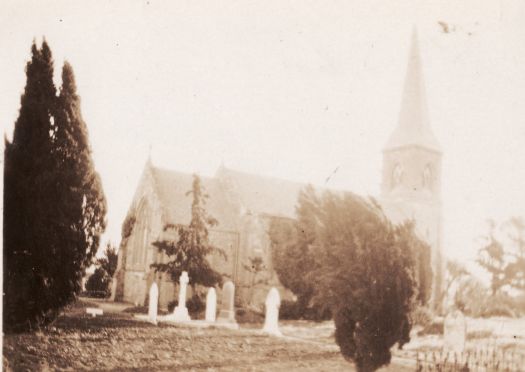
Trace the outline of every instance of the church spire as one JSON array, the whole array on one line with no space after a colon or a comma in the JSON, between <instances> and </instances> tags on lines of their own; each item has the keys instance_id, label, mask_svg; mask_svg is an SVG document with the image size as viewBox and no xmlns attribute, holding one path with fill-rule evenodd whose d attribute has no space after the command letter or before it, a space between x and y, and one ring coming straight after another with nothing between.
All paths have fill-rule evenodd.
<instances>
[{"instance_id":1,"label":"church spire","mask_svg":"<svg viewBox=\"0 0 525 372\"><path fill-rule=\"evenodd\" d=\"M407 68L405 78L399 118L397 127L391 135L384 149L386 151L397 148L414 145L440 152L440 147L431 129L426 99L421 59L420 54L416 27L414 26L412 33L412 37Z\"/></svg>"}]
</instances>

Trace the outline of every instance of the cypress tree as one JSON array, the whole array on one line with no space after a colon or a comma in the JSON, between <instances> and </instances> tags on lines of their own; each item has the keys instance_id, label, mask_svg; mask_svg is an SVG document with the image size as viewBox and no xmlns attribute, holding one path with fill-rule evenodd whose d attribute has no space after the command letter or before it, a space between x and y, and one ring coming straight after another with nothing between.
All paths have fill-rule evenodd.
<instances>
[{"instance_id":1,"label":"cypress tree","mask_svg":"<svg viewBox=\"0 0 525 372\"><path fill-rule=\"evenodd\" d=\"M55 279L53 291L61 305L71 302L81 289L81 280L85 270L91 263L100 243L100 236L105 228L106 203L100 178L94 167L88 137L87 127L82 117L80 106L80 98L77 94L73 69L69 63L65 62L62 71L62 85L57 99L55 127L53 137L53 157L56 164L56 185L53 198L56 204L54 209L58 241L56 256L52 270Z\"/></svg>"},{"instance_id":2,"label":"cypress tree","mask_svg":"<svg viewBox=\"0 0 525 372\"><path fill-rule=\"evenodd\" d=\"M56 318L59 310L74 299L80 288L81 279L85 269L90 263L99 243L99 238L105 227L106 205L99 176L94 170L85 124L80 113L80 101L77 95L72 69L67 63L63 70L63 85L57 98L53 79L53 62L50 48L45 41L39 50L33 42L31 59L26 68L27 82L21 101L20 115L16 122L12 143L6 140L4 178L4 329L11 331L35 328Z\"/></svg>"},{"instance_id":3,"label":"cypress tree","mask_svg":"<svg viewBox=\"0 0 525 372\"><path fill-rule=\"evenodd\" d=\"M45 268L37 263L51 253L47 247L54 234L47 223L48 215L49 192L52 188L52 158L51 153L52 145L51 134L53 130L53 115L56 91L53 81L53 61L49 47L45 41L39 50L34 42L31 49L32 57L26 67L27 82L22 96L19 116L15 124L12 143L6 140L5 153L4 182L4 329L34 326L34 320L45 317L45 304L42 309L40 304L45 302L41 289L46 286Z\"/></svg>"}]
</instances>

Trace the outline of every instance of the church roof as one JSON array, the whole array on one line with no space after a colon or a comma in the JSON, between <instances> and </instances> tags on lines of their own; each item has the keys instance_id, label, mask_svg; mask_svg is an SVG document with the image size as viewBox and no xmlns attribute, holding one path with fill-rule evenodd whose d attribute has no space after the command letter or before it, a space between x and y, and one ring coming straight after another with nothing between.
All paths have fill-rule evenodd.
<instances>
[{"instance_id":1,"label":"church roof","mask_svg":"<svg viewBox=\"0 0 525 372\"><path fill-rule=\"evenodd\" d=\"M300 190L304 188L306 184L276 178L257 175L229 169L221 166L217 172L216 177L229 187L240 203L244 210L257 214L265 214L275 216L293 218L295 217L295 209Z\"/></svg>"},{"instance_id":2,"label":"church roof","mask_svg":"<svg viewBox=\"0 0 525 372\"><path fill-rule=\"evenodd\" d=\"M186 224L190 222L191 218L191 209L192 197L186 193L192 189L193 176L192 174L175 171L151 166L156 191L160 201L165 219L167 223L182 224ZM236 229L235 223L236 219L233 218L236 214L234 207L227 199L223 189L215 178L201 177L201 183L205 192L210 196L207 201L206 208L208 213L220 222L219 229L232 230Z\"/></svg>"},{"instance_id":3,"label":"church roof","mask_svg":"<svg viewBox=\"0 0 525 372\"><path fill-rule=\"evenodd\" d=\"M295 208L300 190L305 186L305 184L269 177L251 174L222 167L221 166L214 177L200 177L203 188L208 196L206 208L208 213L219 221L218 229L231 230L237 230L238 226L236 224L242 214L249 213L291 218L295 218ZM186 193L192 188L193 178L192 174L175 171L157 167L150 165L155 188L167 223L176 223L187 224L191 219L191 207L192 197Z\"/></svg>"},{"instance_id":4,"label":"church roof","mask_svg":"<svg viewBox=\"0 0 525 372\"><path fill-rule=\"evenodd\" d=\"M413 145L419 146L440 152L440 146L433 133L430 124L424 84L423 73L416 28L413 31L410 49L407 69L405 78L399 118L397 127L391 135L384 149L388 150Z\"/></svg>"}]
</instances>

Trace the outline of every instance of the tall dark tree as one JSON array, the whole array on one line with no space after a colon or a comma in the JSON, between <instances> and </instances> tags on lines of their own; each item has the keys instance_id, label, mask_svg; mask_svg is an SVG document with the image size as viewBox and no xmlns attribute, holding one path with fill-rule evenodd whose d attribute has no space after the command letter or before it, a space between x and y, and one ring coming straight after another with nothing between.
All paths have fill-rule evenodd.
<instances>
[{"instance_id":1,"label":"tall dark tree","mask_svg":"<svg viewBox=\"0 0 525 372\"><path fill-rule=\"evenodd\" d=\"M6 140L5 149L4 188L4 307L3 315L4 329L30 327L35 325L35 320L45 316L49 306L41 290L47 286L46 268L37 263L47 260L52 254L54 232L49 224L48 198L54 184L52 170L54 166L51 153L53 144L50 134L53 130L53 119L55 105L56 89L53 82L53 61L49 47L45 41L40 49L34 42L31 49L31 60L27 63L26 70L27 81L21 100L19 116L15 123L12 143Z\"/></svg>"},{"instance_id":2,"label":"tall dark tree","mask_svg":"<svg viewBox=\"0 0 525 372\"><path fill-rule=\"evenodd\" d=\"M316 242L315 299L330 305L336 326L336 340L344 357L354 361L359 371L372 371L390 362L391 357L390 348L398 342L400 346L409 341L409 333L411 326L409 315L414 305L414 298L417 286L415 278L415 259L409 242L413 239L413 228L410 223L397 226L391 225L378 205L364 200L352 194L338 195L327 193L322 200L318 238Z\"/></svg>"},{"instance_id":3,"label":"tall dark tree","mask_svg":"<svg viewBox=\"0 0 525 372\"><path fill-rule=\"evenodd\" d=\"M156 263L151 265L157 271L169 273L173 281L178 283L179 278L183 271L188 272L189 280L189 284L195 289L195 285L202 285L208 287L214 286L222 282L222 278L221 274L213 269L208 260L209 255L214 254L219 254L226 258L225 252L212 244L209 239L209 229L217 225L218 221L207 213L205 207L208 196L203 190L200 178L196 175L194 175L192 190L188 191L187 196L191 195L193 199L191 209L191 220L189 225L180 225L168 224L164 227L164 231L170 231L175 230L176 235L175 239L164 239L153 243L159 250L166 253L171 259L168 263Z\"/></svg>"},{"instance_id":4,"label":"tall dark tree","mask_svg":"<svg viewBox=\"0 0 525 372\"><path fill-rule=\"evenodd\" d=\"M313 187L309 185L300 191L296 209L297 220L273 219L270 225L269 234L272 245L272 263L281 283L295 294L297 298L296 304L296 311L303 316L311 315L315 318L326 318L330 315L326 308L312 302L312 298L314 291L313 280L309 277L315 267L315 257L313 249L319 224L319 201Z\"/></svg>"},{"instance_id":5,"label":"tall dark tree","mask_svg":"<svg viewBox=\"0 0 525 372\"><path fill-rule=\"evenodd\" d=\"M33 43L32 58L26 67L27 83L21 102L20 116L16 122L12 143L6 142L6 163L4 173L5 186L4 201L4 258L4 326L9 330L33 328L53 320L63 306L72 301L81 289L81 278L98 247L100 236L105 227L106 204L98 174L94 170L85 124L80 113L80 101L77 95L71 67L66 63L62 73L63 84L58 98L53 82L53 63L50 48L45 41L40 49Z\"/></svg>"}]
</instances>

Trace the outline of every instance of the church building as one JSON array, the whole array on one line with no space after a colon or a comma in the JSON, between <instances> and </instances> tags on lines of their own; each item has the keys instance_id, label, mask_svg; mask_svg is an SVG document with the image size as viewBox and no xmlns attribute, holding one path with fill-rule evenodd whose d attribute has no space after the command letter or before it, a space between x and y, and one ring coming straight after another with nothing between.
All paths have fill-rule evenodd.
<instances>
[{"instance_id":1,"label":"church building","mask_svg":"<svg viewBox=\"0 0 525 372\"><path fill-rule=\"evenodd\" d=\"M300 190L307 185L299 183L241 172L221 166L213 177L200 179L208 195L207 212L218 220L218 224L210 232L210 242L226 251L227 259L217 256L210 257L210 262L214 268L235 283L237 301L241 303L262 302L269 288L275 286L285 293L272 267L268 230L272 219L295 219L295 208ZM440 147L432 132L427 107L421 62L416 32L413 32L398 124L383 150L383 169L380 202L387 216L396 224L411 218L416 221L416 233L432 247L431 258L433 274L433 286L432 299L438 298L441 290L443 273L441 204L440 196L441 158ZM172 232L163 230L166 224L189 224L191 217L191 196L185 196L191 188L193 175L155 167L149 159L146 164L124 223L122 240L119 251L118 265L113 284L113 299L143 305L146 300L149 287L155 280L159 287L159 306L165 309L169 302L176 298L176 287L167 274L156 273L149 266L156 262L167 262L168 258L164 253L160 253L151 243L159 240L173 238ZM254 280L253 273L246 269L251 258L261 257L267 270L259 275L257 282L264 282L253 287Z\"/></svg>"}]
</instances>

